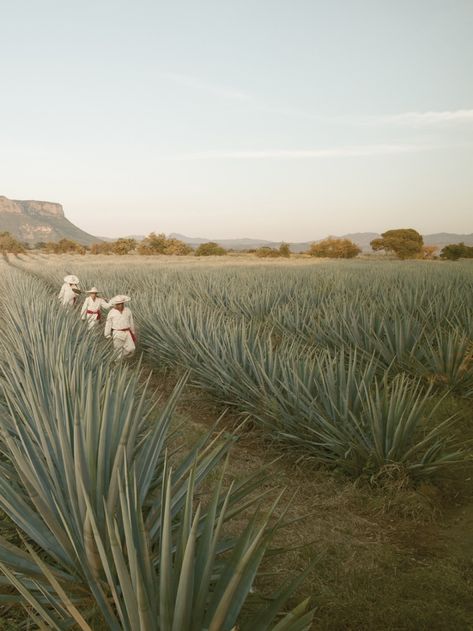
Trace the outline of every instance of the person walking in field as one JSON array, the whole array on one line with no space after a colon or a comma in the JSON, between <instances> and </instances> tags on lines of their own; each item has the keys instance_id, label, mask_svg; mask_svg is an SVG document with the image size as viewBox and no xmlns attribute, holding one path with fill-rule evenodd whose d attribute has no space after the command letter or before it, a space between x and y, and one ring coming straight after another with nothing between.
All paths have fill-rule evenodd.
<instances>
[{"instance_id":1,"label":"person walking in field","mask_svg":"<svg viewBox=\"0 0 473 631\"><path fill-rule=\"evenodd\" d=\"M131 355L135 351L136 345L136 337L132 311L124 304L130 302L131 298L124 295L117 295L109 301L111 308L108 314L105 327L105 338L112 338L114 347L120 357Z\"/></svg>"},{"instance_id":2,"label":"person walking in field","mask_svg":"<svg viewBox=\"0 0 473 631\"><path fill-rule=\"evenodd\" d=\"M83 304L81 311L81 320L88 320L88 328L89 330L93 328L101 318L101 313L102 309L108 309L112 306L107 301L98 295L99 293L98 289L94 286L86 292L87 296Z\"/></svg>"},{"instance_id":3,"label":"person walking in field","mask_svg":"<svg viewBox=\"0 0 473 631\"><path fill-rule=\"evenodd\" d=\"M73 275L68 275L64 277L64 283L61 288L58 298L61 304L66 307L73 307L77 300L77 296L81 293L78 287L79 283L79 280L77 276Z\"/></svg>"}]
</instances>

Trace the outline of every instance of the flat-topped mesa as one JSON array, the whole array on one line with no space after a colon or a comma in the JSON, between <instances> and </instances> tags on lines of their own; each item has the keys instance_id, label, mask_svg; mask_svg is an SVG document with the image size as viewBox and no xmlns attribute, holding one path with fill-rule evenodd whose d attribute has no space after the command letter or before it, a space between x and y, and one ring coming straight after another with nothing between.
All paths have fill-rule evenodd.
<instances>
[{"instance_id":1,"label":"flat-topped mesa","mask_svg":"<svg viewBox=\"0 0 473 631\"><path fill-rule=\"evenodd\" d=\"M89 245L101 240L85 232L76 226L66 218L61 204L47 201L29 200L13 200L0 195L0 232L8 232L16 238L33 245L39 242L50 242L62 239L68 239L84 245Z\"/></svg>"},{"instance_id":2,"label":"flat-topped mesa","mask_svg":"<svg viewBox=\"0 0 473 631\"><path fill-rule=\"evenodd\" d=\"M19 215L38 215L60 217L64 217L64 212L61 204L43 201L29 200L11 200L4 196L0 196L0 213L5 213Z\"/></svg>"},{"instance_id":3,"label":"flat-topped mesa","mask_svg":"<svg viewBox=\"0 0 473 631\"><path fill-rule=\"evenodd\" d=\"M16 204L20 205L20 206L25 213L32 215L43 215L59 217L64 217L64 211L62 205L58 203L44 201L28 200L22 201L18 200L14 200Z\"/></svg>"},{"instance_id":4,"label":"flat-topped mesa","mask_svg":"<svg viewBox=\"0 0 473 631\"><path fill-rule=\"evenodd\" d=\"M14 201L9 199L4 196L0 196L0 213L18 214L22 214L23 212L22 208Z\"/></svg>"}]
</instances>

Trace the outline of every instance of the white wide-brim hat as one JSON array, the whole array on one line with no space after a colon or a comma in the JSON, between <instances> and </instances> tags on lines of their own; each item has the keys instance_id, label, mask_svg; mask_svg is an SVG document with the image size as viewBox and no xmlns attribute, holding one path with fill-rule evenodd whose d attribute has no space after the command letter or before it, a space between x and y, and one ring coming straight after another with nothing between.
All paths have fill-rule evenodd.
<instances>
[{"instance_id":1,"label":"white wide-brim hat","mask_svg":"<svg viewBox=\"0 0 473 631\"><path fill-rule=\"evenodd\" d=\"M114 305L130 302L131 300L132 299L128 296L124 295L119 295L115 296L109 301L111 305L116 306Z\"/></svg>"},{"instance_id":2,"label":"white wide-brim hat","mask_svg":"<svg viewBox=\"0 0 473 631\"><path fill-rule=\"evenodd\" d=\"M97 294L99 293L99 291L95 286L85 292L88 294L94 293Z\"/></svg>"},{"instance_id":3,"label":"white wide-brim hat","mask_svg":"<svg viewBox=\"0 0 473 631\"><path fill-rule=\"evenodd\" d=\"M64 282L70 284L79 284L80 281L79 280L77 276L73 275L68 275L64 277Z\"/></svg>"}]
</instances>

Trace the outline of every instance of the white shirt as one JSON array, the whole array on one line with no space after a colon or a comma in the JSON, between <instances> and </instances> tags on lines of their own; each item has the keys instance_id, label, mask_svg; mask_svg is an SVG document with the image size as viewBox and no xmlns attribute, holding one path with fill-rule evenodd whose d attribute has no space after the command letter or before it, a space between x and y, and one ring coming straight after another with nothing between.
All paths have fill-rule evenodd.
<instances>
[{"instance_id":1,"label":"white shirt","mask_svg":"<svg viewBox=\"0 0 473 631\"><path fill-rule=\"evenodd\" d=\"M90 311L96 313L102 309L109 309L111 305L101 297L96 297L95 301L89 295L84 301L81 311L81 315L82 319L86 319L86 315L92 315L85 312Z\"/></svg>"},{"instance_id":2,"label":"white shirt","mask_svg":"<svg viewBox=\"0 0 473 631\"><path fill-rule=\"evenodd\" d=\"M118 311L117 309L112 307L107 317L104 333L106 337L110 337L112 333L112 330L129 329L135 334L135 329L132 312L129 308L125 306L122 312Z\"/></svg>"},{"instance_id":3,"label":"white shirt","mask_svg":"<svg viewBox=\"0 0 473 631\"><path fill-rule=\"evenodd\" d=\"M68 283L64 283L61 288L58 298L63 306L71 306L75 303L76 295L73 290L73 287L77 289L77 285L71 285Z\"/></svg>"}]
</instances>

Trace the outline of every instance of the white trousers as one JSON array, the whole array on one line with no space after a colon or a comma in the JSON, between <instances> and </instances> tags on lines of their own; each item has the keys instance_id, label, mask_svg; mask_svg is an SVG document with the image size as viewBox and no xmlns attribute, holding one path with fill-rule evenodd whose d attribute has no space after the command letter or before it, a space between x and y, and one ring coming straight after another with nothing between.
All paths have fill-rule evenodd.
<instances>
[{"instance_id":1,"label":"white trousers","mask_svg":"<svg viewBox=\"0 0 473 631\"><path fill-rule=\"evenodd\" d=\"M130 332L128 331L119 331L115 330L113 333L113 343L114 347L120 356L126 356L131 355L135 351L136 347Z\"/></svg>"},{"instance_id":2,"label":"white trousers","mask_svg":"<svg viewBox=\"0 0 473 631\"><path fill-rule=\"evenodd\" d=\"M88 323L88 328L89 330L93 328L98 322L99 320L96 314L85 314L87 315L83 317L84 321L86 319Z\"/></svg>"}]
</instances>

